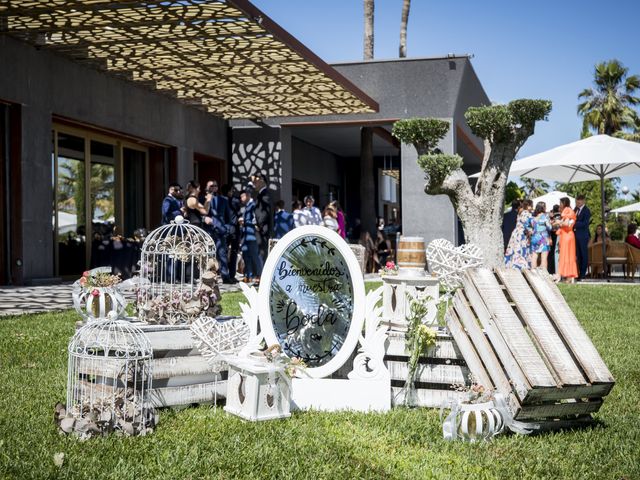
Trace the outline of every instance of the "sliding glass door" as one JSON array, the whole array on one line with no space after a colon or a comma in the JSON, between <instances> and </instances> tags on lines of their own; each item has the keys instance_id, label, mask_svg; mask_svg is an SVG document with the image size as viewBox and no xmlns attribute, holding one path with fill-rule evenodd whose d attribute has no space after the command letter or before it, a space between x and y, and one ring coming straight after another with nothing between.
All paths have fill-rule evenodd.
<instances>
[{"instance_id":1,"label":"sliding glass door","mask_svg":"<svg viewBox=\"0 0 640 480\"><path fill-rule=\"evenodd\" d=\"M109 263L110 241L114 235L131 236L137 228L147 227L146 193L147 189L147 149L118 139L64 126L54 126L52 162L54 199L52 223L56 249L54 260L56 274L62 276L77 276L90 267Z\"/></svg>"}]
</instances>

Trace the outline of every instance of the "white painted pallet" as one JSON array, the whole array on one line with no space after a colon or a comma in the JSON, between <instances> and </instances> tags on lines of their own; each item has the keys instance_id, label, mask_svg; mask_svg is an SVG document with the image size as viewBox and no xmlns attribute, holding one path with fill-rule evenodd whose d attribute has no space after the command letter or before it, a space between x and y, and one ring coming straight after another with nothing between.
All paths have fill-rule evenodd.
<instances>
[{"instance_id":1,"label":"white painted pallet","mask_svg":"<svg viewBox=\"0 0 640 480\"><path fill-rule=\"evenodd\" d=\"M153 379L150 394L154 407L176 407L204 403L212 403L221 398L225 398L227 387L227 370L215 374L205 358L201 355L196 347L188 325L141 325L140 327L148 337L153 349L153 358L151 362Z\"/></svg>"},{"instance_id":2,"label":"white painted pallet","mask_svg":"<svg viewBox=\"0 0 640 480\"><path fill-rule=\"evenodd\" d=\"M587 335L548 274L538 269L523 273L517 270L499 269L494 272L486 268L478 268L466 272L463 279L463 289L458 291L446 315L447 324L472 373L504 395L515 420L534 423L543 428L563 428L588 424L591 414L599 409L603 400L613 387L614 379Z\"/></svg>"},{"instance_id":3,"label":"white painted pallet","mask_svg":"<svg viewBox=\"0 0 640 480\"><path fill-rule=\"evenodd\" d=\"M415 380L416 394L416 406L435 408L439 408L445 403L457 400L462 395L453 388L456 384L467 384L469 380L469 372L464 359L451 336L443 333L439 333L434 346L429 347L425 353L420 358ZM406 348L405 333L391 330L388 334L388 338L386 346L385 362L391 377L392 404L393 403L407 380L409 353Z\"/></svg>"}]
</instances>

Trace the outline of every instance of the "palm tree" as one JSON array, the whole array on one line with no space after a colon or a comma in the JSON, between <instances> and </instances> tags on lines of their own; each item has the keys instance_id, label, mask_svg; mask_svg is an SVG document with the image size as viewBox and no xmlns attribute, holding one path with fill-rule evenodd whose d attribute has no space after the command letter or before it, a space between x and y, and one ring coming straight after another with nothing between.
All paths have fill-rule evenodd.
<instances>
[{"instance_id":1,"label":"palm tree","mask_svg":"<svg viewBox=\"0 0 640 480\"><path fill-rule=\"evenodd\" d=\"M406 58L406 46L407 28L410 8L411 0L403 0L401 19L400 31L400 35L399 58Z\"/></svg>"},{"instance_id":2,"label":"palm tree","mask_svg":"<svg viewBox=\"0 0 640 480\"><path fill-rule=\"evenodd\" d=\"M526 194L527 198L533 198L541 196L547 193L550 187L549 184L542 180L527 178L522 178L523 189Z\"/></svg>"},{"instance_id":3,"label":"palm tree","mask_svg":"<svg viewBox=\"0 0 640 480\"><path fill-rule=\"evenodd\" d=\"M592 130L600 134L612 135L616 132L629 128L633 128L637 126L640 119L634 107L640 103L640 98L634 95L640 88L640 75L628 75L628 68L624 67L619 61L614 59L607 62L601 62L595 66L594 79L594 88L588 88L582 91L577 97L584 101L577 106L578 114L583 117L583 129L582 134L583 138L589 135Z\"/></svg>"},{"instance_id":4,"label":"palm tree","mask_svg":"<svg viewBox=\"0 0 640 480\"><path fill-rule=\"evenodd\" d=\"M364 0L364 51L363 56L364 60L371 60L374 56L374 0Z\"/></svg>"}]
</instances>

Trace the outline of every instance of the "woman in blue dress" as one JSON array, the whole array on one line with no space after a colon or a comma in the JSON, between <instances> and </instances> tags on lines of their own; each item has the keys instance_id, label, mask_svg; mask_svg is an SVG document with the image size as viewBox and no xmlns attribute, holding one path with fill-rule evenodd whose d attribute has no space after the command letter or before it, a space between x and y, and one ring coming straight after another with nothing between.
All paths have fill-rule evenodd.
<instances>
[{"instance_id":1,"label":"woman in blue dress","mask_svg":"<svg viewBox=\"0 0 640 480\"><path fill-rule=\"evenodd\" d=\"M546 204L543 202L537 202L533 217L533 232L531 238L531 259L532 267L535 268L538 266L538 260L540 260L540 267L546 271L548 267L548 256L550 249L550 233L552 228L549 216L546 213Z\"/></svg>"},{"instance_id":2,"label":"woman in blue dress","mask_svg":"<svg viewBox=\"0 0 640 480\"><path fill-rule=\"evenodd\" d=\"M521 270L530 268L531 252L530 241L530 237L533 231L532 214L531 216L532 201L527 199L522 202L520 210L518 214L516 226L510 238L505 255L505 265L509 268L513 268Z\"/></svg>"}]
</instances>

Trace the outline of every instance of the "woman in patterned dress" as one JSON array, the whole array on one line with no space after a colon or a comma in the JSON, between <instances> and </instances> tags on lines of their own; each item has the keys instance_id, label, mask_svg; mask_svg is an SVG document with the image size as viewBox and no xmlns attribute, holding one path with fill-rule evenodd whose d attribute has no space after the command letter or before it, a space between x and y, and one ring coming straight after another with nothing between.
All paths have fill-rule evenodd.
<instances>
[{"instance_id":1,"label":"woman in patterned dress","mask_svg":"<svg viewBox=\"0 0 640 480\"><path fill-rule=\"evenodd\" d=\"M530 268L531 251L530 241L530 237L533 231L532 214L531 216L532 201L527 199L522 202L520 210L518 214L516 226L511 236L505 255L505 265L509 268L513 268L521 270Z\"/></svg>"},{"instance_id":2,"label":"woman in patterned dress","mask_svg":"<svg viewBox=\"0 0 640 480\"><path fill-rule=\"evenodd\" d=\"M538 260L540 260L540 267L546 271L548 267L548 257L551 242L550 237L550 232L552 228L549 217L546 213L546 204L543 202L537 202L533 217L533 232L531 238L531 260L532 268L538 267Z\"/></svg>"}]
</instances>

